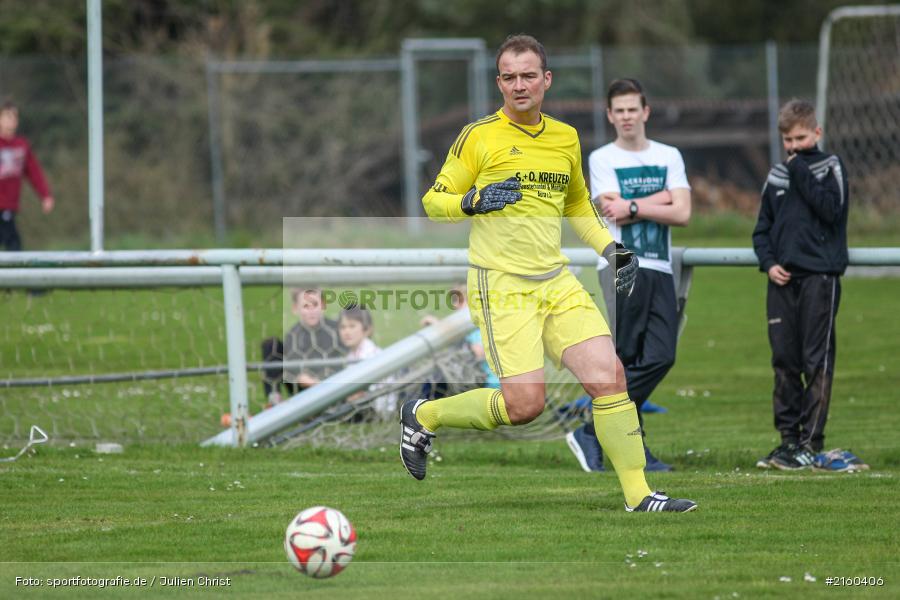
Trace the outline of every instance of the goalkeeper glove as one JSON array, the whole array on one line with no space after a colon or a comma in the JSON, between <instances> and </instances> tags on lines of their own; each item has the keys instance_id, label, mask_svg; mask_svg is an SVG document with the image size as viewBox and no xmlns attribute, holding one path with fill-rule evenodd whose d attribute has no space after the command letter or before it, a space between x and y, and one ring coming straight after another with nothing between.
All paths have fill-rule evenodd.
<instances>
[{"instance_id":1,"label":"goalkeeper glove","mask_svg":"<svg viewBox=\"0 0 900 600\"><path fill-rule=\"evenodd\" d=\"M616 277L616 291L618 294L625 293L628 297L632 293L634 286L638 269L638 258L622 244L617 242L612 253Z\"/></svg>"},{"instance_id":2,"label":"goalkeeper glove","mask_svg":"<svg viewBox=\"0 0 900 600\"><path fill-rule=\"evenodd\" d=\"M502 182L489 184L478 190L474 186L463 196L461 204L462 211L470 216L501 210L508 204L515 204L523 195L519 192L520 184L517 178L512 177Z\"/></svg>"}]
</instances>

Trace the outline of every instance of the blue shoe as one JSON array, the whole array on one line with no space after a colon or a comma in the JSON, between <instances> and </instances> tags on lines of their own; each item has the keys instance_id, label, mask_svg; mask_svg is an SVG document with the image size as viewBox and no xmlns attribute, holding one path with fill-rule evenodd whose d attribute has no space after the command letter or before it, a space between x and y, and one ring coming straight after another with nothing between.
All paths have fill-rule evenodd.
<instances>
[{"instance_id":1,"label":"blue shoe","mask_svg":"<svg viewBox=\"0 0 900 600\"><path fill-rule=\"evenodd\" d=\"M661 461L652 454L649 449L645 445L645 453L646 465L644 471L647 472L669 472L674 471L674 468L670 465Z\"/></svg>"},{"instance_id":2,"label":"blue shoe","mask_svg":"<svg viewBox=\"0 0 900 600\"><path fill-rule=\"evenodd\" d=\"M582 426L566 435L566 442L578 461L580 465L585 472L600 472L604 471L602 448L595 436L587 433L583 424Z\"/></svg>"},{"instance_id":3,"label":"blue shoe","mask_svg":"<svg viewBox=\"0 0 900 600\"><path fill-rule=\"evenodd\" d=\"M583 395L575 400L565 404L556 409L556 418L561 424L571 420L578 419L583 420L592 418L592 399L587 395Z\"/></svg>"},{"instance_id":4,"label":"blue shoe","mask_svg":"<svg viewBox=\"0 0 900 600\"><path fill-rule=\"evenodd\" d=\"M836 472L851 472L855 471L868 470L869 466L863 462L860 458L850 452L839 449L835 449L830 451L817 454L814 459L813 464L814 469L818 470Z\"/></svg>"},{"instance_id":5,"label":"blue shoe","mask_svg":"<svg viewBox=\"0 0 900 600\"><path fill-rule=\"evenodd\" d=\"M647 414L651 413L664 414L668 412L667 408L654 404L650 400L646 400L641 408L641 412Z\"/></svg>"}]
</instances>

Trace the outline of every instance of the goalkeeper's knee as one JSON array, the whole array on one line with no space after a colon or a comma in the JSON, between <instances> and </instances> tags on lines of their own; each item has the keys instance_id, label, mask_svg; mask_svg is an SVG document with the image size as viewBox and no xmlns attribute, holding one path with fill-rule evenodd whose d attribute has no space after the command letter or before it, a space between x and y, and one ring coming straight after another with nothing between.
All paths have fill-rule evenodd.
<instances>
[{"instance_id":1,"label":"goalkeeper's knee","mask_svg":"<svg viewBox=\"0 0 900 600\"><path fill-rule=\"evenodd\" d=\"M517 390L510 392L505 387L504 394L506 409L510 422L514 425L521 425L529 423L535 419L543 413L545 405L545 399L543 385L540 390Z\"/></svg>"}]
</instances>

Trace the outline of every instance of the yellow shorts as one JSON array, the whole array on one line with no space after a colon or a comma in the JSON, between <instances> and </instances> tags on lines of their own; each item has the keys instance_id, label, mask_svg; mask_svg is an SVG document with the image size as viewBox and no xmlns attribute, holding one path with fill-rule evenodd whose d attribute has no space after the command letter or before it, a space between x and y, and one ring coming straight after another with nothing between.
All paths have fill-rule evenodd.
<instances>
[{"instance_id":1,"label":"yellow shorts","mask_svg":"<svg viewBox=\"0 0 900 600\"><path fill-rule=\"evenodd\" d=\"M494 373L500 378L518 375L543 368L545 352L559 368L563 351L567 348L590 338L610 334L610 328L592 298L573 274L565 267L554 277L544 280L532 280L504 272L473 267L469 270L467 284L471 318L480 330L487 360Z\"/></svg>"}]
</instances>

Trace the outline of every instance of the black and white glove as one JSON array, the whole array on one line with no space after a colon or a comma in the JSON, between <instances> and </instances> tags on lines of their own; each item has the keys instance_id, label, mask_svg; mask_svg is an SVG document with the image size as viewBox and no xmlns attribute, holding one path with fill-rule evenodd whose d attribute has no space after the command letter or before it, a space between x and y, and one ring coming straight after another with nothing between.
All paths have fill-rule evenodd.
<instances>
[{"instance_id":1,"label":"black and white glove","mask_svg":"<svg viewBox=\"0 0 900 600\"><path fill-rule=\"evenodd\" d=\"M638 258L622 244L617 242L611 256L614 261L615 277L616 290L617 294L624 294L629 297L633 290L638 270Z\"/></svg>"},{"instance_id":2,"label":"black and white glove","mask_svg":"<svg viewBox=\"0 0 900 600\"><path fill-rule=\"evenodd\" d=\"M473 186L463 197L461 204L462 211L470 216L501 210L508 204L515 204L522 196L518 179L512 177L502 182L489 184L478 190Z\"/></svg>"}]
</instances>

